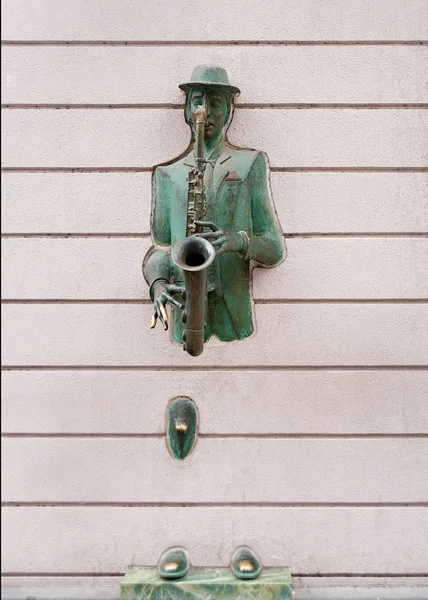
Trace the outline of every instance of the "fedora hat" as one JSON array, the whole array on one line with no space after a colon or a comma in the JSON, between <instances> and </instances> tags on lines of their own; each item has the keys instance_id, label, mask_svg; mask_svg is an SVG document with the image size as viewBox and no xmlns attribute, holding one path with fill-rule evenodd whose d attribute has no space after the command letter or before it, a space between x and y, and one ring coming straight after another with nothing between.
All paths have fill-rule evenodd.
<instances>
[{"instance_id":1,"label":"fedora hat","mask_svg":"<svg viewBox=\"0 0 428 600\"><path fill-rule=\"evenodd\" d=\"M205 88L218 89L233 94L241 93L238 87L230 85L227 73L224 68L216 66L198 65L194 69L191 76L191 82L180 84L178 87L186 93L194 89Z\"/></svg>"}]
</instances>

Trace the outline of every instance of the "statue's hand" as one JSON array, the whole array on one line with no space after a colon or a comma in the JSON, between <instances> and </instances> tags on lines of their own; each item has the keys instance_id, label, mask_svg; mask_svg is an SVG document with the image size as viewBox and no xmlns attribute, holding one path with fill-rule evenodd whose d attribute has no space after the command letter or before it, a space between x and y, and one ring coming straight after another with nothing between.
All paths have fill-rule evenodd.
<instances>
[{"instance_id":1,"label":"statue's hand","mask_svg":"<svg viewBox=\"0 0 428 600\"><path fill-rule=\"evenodd\" d=\"M151 320L150 328L154 328L156 325L158 319L159 319L165 331L168 330L168 314L166 308L166 303L168 302L177 307L183 309L185 306L173 298L170 294L181 292L182 293L184 289L183 287L172 284L168 284L162 280L154 284L153 297L154 295L154 313Z\"/></svg>"},{"instance_id":2,"label":"statue's hand","mask_svg":"<svg viewBox=\"0 0 428 600\"><path fill-rule=\"evenodd\" d=\"M241 234L237 232L233 232L219 228L212 222L208 221L195 221L195 224L209 229L211 231L194 234L197 236L209 240L216 250L216 255L228 252L236 252L241 253L244 248L244 240Z\"/></svg>"}]
</instances>

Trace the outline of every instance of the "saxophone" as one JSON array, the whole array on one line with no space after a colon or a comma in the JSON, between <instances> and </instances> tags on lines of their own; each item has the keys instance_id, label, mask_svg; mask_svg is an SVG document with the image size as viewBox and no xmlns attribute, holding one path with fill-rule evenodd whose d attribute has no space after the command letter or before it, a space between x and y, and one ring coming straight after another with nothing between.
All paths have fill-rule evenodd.
<instances>
[{"instance_id":1,"label":"saxophone","mask_svg":"<svg viewBox=\"0 0 428 600\"><path fill-rule=\"evenodd\" d=\"M206 163L204 157L204 128L206 121L206 112L203 106L199 106L194 113L195 133L195 166L188 174L188 202L186 232L187 237L177 243L171 253L171 258L176 265L183 270L185 290L183 294L185 305L182 315L182 320L185 326L183 330L183 349L193 356L198 356L203 352L204 342L205 315L207 277L208 266L212 263L215 257L215 250L211 243L203 238L195 237L195 233L202 232L203 228L194 222L205 218L206 208L204 186L204 175Z\"/></svg>"},{"instance_id":2,"label":"saxophone","mask_svg":"<svg viewBox=\"0 0 428 600\"><path fill-rule=\"evenodd\" d=\"M188 199L187 222L187 237L197 232L197 227L194 221L201 220L205 217L206 211L204 192L204 174L206 164L204 158L204 128L206 121L206 112L204 106L199 106L194 113L195 133L195 167L189 172L188 179Z\"/></svg>"}]
</instances>

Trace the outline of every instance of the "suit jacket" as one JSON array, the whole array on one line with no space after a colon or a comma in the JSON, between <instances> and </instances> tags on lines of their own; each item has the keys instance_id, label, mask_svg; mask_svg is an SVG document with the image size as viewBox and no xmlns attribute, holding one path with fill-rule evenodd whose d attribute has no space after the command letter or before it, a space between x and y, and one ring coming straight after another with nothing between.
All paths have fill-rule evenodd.
<instances>
[{"instance_id":1,"label":"suit jacket","mask_svg":"<svg viewBox=\"0 0 428 600\"><path fill-rule=\"evenodd\" d=\"M263 152L237 149L226 144L215 164L213 173L214 221L219 228L235 232L244 231L248 234L249 241L247 255L243 258L237 253L224 253L215 258L215 294L224 300L224 310L228 311L237 335L225 337L214 328L214 333L221 339L236 339L247 337L254 331L250 287L250 258L263 266L272 266L284 259L284 242L270 196L267 158ZM188 190L188 171L194 167L194 151L170 165L158 167L155 172L155 184L152 217L152 233L155 244L174 247L177 242L186 237ZM144 266L144 274L150 286L158 278L169 279L172 275L177 283L183 282L183 274L172 262L168 252L152 247ZM173 333L180 342L180 328L177 323ZM216 302L216 310L221 310L222 303ZM175 321L182 321L177 310Z\"/></svg>"}]
</instances>

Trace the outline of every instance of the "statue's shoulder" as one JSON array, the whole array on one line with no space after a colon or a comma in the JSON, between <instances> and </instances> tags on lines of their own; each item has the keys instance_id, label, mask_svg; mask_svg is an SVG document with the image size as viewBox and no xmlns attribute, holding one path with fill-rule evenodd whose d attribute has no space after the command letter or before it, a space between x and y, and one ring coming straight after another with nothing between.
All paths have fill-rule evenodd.
<instances>
[{"instance_id":1,"label":"statue's shoulder","mask_svg":"<svg viewBox=\"0 0 428 600\"><path fill-rule=\"evenodd\" d=\"M254 150L244 149L233 147L229 147L231 158L230 165L233 166L234 170L242 176L245 177L250 171L255 163L261 161L264 163L266 160L266 155L262 151Z\"/></svg>"},{"instance_id":2,"label":"statue's shoulder","mask_svg":"<svg viewBox=\"0 0 428 600\"><path fill-rule=\"evenodd\" d=\"M189 169L189 165L186 165L186 160L189 155L189 153L183 156L178 159L166 164L162 164L155 167L155 174L158 176L168 176L173 178L181 173L185 169Z\"/></svg>"}]
</instances>

